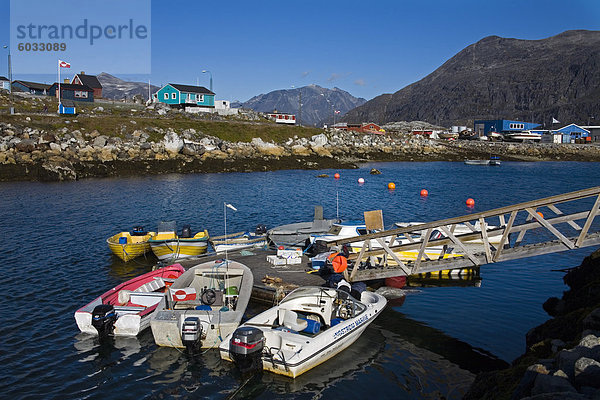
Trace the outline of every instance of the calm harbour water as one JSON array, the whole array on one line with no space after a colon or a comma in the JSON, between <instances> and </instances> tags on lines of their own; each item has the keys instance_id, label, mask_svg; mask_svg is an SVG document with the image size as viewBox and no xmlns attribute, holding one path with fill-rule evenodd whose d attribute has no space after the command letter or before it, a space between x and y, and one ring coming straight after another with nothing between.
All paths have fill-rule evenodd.
<instances>
[{"instance_id":1,"label":"calm harbour water","mask_svg":"<svg viewBox=\"0 0 600 400\"><path fill-rule=\"evenodd\" d=\"M151 269L155 259L150 256L126 264L112 256L104 241L111 235L139 224L154 230L160 220L178 220L178 226L189 222L193 229L207 228L212 235L223 234L223 202L233 203L239 212L227 212L228 232L251 229L259 223L271 226L312 219L314 205L323 205L328 218L336 217L336 202L342 219L361 219L364 211L382 209L386 227L397 221L430 221L470 213L464 202L469 196L476 200L475 212L533 199L600 185L600 163L528 163L506 162L500 167L467 166L461 163L389 163L367 164L356 170L292 171L249 173L152 176L136 178L90 180L62 183L0 183L0 208L3 245L0 249L6 284L0 302L1 371L0 392L6 398L246 398L313 398L318 397L355 398L374 395L378 398L460 398L478 372L502 365L524 352L526 331L549 318L540 305L549 297L563 294L562 273L553 270L577 266L595 247L481 267L482 286L418 288L410 291L404 299L393 301L352 347L328 362L295 380L266 374L243 385L230 363L221 362L214 349L192 359L172 348L157 348L148 330L136 338L118 338L102 346L95 337L79 334L73 316L75 310L115 285ZM315 178L319 173L341 173L341 180ZM425 200L418 195L423 187L430 192ZM382 175L368 175L372 167L380 169ZM387 190L387 182L396 182L396 191ZM249 312L257 312L261 307L253 304ZM356 184L359 177L365 178L365 185Z\"/></svg>"}]
</instances>

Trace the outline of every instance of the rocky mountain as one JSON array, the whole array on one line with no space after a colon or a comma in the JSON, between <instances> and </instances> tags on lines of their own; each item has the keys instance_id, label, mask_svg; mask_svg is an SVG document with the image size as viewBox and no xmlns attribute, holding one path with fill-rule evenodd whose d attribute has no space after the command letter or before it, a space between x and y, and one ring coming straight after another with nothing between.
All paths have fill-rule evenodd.
<instances>
[{"instance_id":1,"label":"rocky mountain","mask_svg":"<svg viewBox=\"0 0 600 400\"><path fill-rule=\"evenodd\" d=\"M335 115L336 122L340 120L343 115L350 110L367 102L362 98L356 98L349 93L336 87L329 89L321 87L317 85L309 85L299 88L278 90L256 96L241 104L242 108L247 108L261 112L271 112L275 110L285 113L291 113L296 114L298 119L300 98L302 106L300 120L301 125L311 125L315 126L323 124L331 124L336 110L341 112Z\"/></svg>"},{"instance_id":2,"label":"rocky mountain","mask_svg":"<svg viewBox=\"0 0 600 400\"><path fill-rule=\"evenodd\" d=\"M461 51L428 76L392 94L383 94L352 110L346 115L345 120L352 122L374 121L379 123L420 120L447 126L459 123L468 123L476 119L501 118L536 122L549 125L552 117L564 123L571 122L586 124L600 118L600 31L569 31L541 40L523 40L493 36L487 37Z\"/></svg>"},{"instance_id":3,"label":"rocky mountain","mask_svg":"<svg viewBox=\"0 0 600 400\"><path fill-rule=\"evenodd\" d=\"M126 98L130 99L137 95L141 96L144 100L148 99L148 82L135 82L125 81L102 71L97 77L103 87L102 94L104 98L111 99L121 99ZM150 87L151 93L155 93L160 88L151 84Z\"/></svg>"}]
</instances>

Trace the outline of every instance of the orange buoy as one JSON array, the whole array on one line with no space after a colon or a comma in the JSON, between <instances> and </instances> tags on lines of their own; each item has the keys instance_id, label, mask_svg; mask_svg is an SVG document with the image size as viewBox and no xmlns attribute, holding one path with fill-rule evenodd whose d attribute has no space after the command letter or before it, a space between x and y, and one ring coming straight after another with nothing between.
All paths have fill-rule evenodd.
<instances>
[{"instance_id":1,"label":"orange buoy","mask_svg":"<svg viewBox=\"0 0 600 400\"><path fill-rule=\"evenodd\" d=\"M427 197L428 195L428 191L426 189L422 189L420 192L420 195L423 197Z\"/></svg>"},{"instance_id":2,"label":"orange buoy","mask_svg":"<svg viewBox=\"0 0 600 400\"><path fill-rule=\"evenodd\" d=\"M339 173L335 173L334 176L335 179L339 179L340 178L340 174Z\"/></svg>"},{"instance_id":3,"label":"orange buoy","mask_svg":"<svg viewBox=\"0 0 600 400\"><path fill-rule=\"evenodd\" d=\"M388 189L393 190L394 190L396 186L395 185L393 182L389 182L391 183L388 183Z\"/></svg>"},{"instance_id":4,"label":"orange buoy","mask_svg":"<svg viewBox=\"0 0 600 400\"><path fill-rule=\"evenodd\" d=\"M475 202L472 198L468 198L466 201L466 205L469 207L474 207L475 203Z\"/></svg>"},{"instance_id":5,"label":"orange buoy","mask_svg":"<svg viewBox=\"0 0 600 400\"><path fill-rule=\"evenodd\" d=\"M329 256L330 261L331 260L334 272L336 273L340 273L346 270L347 268L347 259L339 253L335 253Z\"/></svg>"},{"instance_id":6,"label":"orange buoy","mask_svg":"<svg viewBox=\"0 0 600 400\"><path fill-rule=\"evenodd\" d=\"M543 213L538 211L537 213L543 220L544 216Z\"/></svg>"},{"instance_id":7,"label":"orange buoy","mask_svg":"<svg viewBox=\"0 0 600 400\"><path fill-rule=\"evenodd\" d=\"M364 178L359 178L358 181L359 184L364 184L365 181Z\"/></svg>"}]
</instances>

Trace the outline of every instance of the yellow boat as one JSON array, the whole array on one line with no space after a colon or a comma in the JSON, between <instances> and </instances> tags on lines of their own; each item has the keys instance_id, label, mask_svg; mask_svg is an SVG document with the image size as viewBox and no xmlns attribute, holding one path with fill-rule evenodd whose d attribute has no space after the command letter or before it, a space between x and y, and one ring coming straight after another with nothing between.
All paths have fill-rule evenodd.
<instances>
[{"instance_id":1,"label":"yellow boat","mask_svg":"<svg viewBox=\"0 0 600 400\"><path fill-rule=\"evenodd\" d=\"M127 262L139 256L143 255L150 250L150 245L148 242L155 234L155 232L143 232L143 229L135 228L132 233L125 231L115 234L107 239L107 243L110 249L113 253L124 261Z\"/></svg>"},{"instance_id":2,"label":"yellow boat","mask_svg":"<svg viewBox=\"0 0 600 400\"><path fill-rule=\"evenodd\" d=\"M182 234L178 237L175 227L175 222L164 222L159 225L158 233L148 241L153 252L161 261L169 261L197 256L206 253L208 245L209 234L207 230L201 231L192 236L190 226L185 224L182 230Z\"/></svg>"}]
</instances>

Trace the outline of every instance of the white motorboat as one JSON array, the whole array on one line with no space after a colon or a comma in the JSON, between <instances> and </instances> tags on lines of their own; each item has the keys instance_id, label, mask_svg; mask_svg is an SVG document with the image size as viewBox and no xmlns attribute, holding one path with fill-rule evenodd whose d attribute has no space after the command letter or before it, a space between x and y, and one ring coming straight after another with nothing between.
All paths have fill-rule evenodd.
<instances>
[{"instance_id":1,"label":"white motorboat","mask_svg":"<svg viewBox=\"0 0 600 400\"><path fill-rule=\"evenodd\" d=\"M516 132L504 133L504 140L507 141L521 142L530 141L540 142L542 137L540 134L535 133L528 130L524 130L526 131Z\"/></svg>"},{"instance_id":2,"label":"white motorboat","mask_svg":"<svg viewBox=\"0 0 600 400\"><path fill-rule=\"evenodd\" d=\"M258 229L264 226L258 226L256 232L241 232L220 236L210 238L209 240L216 253L220 254L225 252L266 246L267 242L266 231L266 227L263 231Z\"/></svg>"},{"instance_id":3,"label":"white motorboat","mask_svg":"<svg viewBox=\"0 0 600 400\"><path fill-rule=\"evenodd\" d=\"M312 254L318 254L327 251L326 243L341 239L351 238L367 234L366 224L361 221L346 221L333 224L331 228L326 234L318 235L311 235L310 240L313 247ZM414 260L418 257L419 249L414 250L398 251L394 253L402 260ZM404 235L397 235L392 243L392 235L384 238L386 245L393 245L406 244L412 242ZM430 246L426 248L425 254L427 257L437 259L443 248L442 246ZM365 242L360 240L355 242L350 243L349 250L356 253L360 252ZM420 232L416 232L411 235L412 241L421 241ZM372 240L370 244L371 248L383 248L377 241ZM455 256L450 254L445 254L444 258ZM416 225L420 223L408 223L414 225Z\"/></svg>"},{"instance_id":4,"label":"white motorboat","mask_svg":"<svg viewBox=\"0 0 600 400\"><path fill-rule=\"evenodd\" d=\"M233 362L244 372L256 369L262 369L291 377L296 377L333 357L355 342L366 328L380 313L388 302L379 294L366 291L362 292L360 301L354 298L347 292L338 289L308 286L296 289L285 297L278 305L267 310L246 322L224 340L219 347L221 358Z\"/></svg>"},{"instance_id":5,"label":"white motorboat","mask_svg":"<svg viewBox=\"0 0 600 400\"><path fill-rule=\"evenodd\" d=\"M86 305L77 310L74 316L80 332L91 334L98 334L103 337L108 335L119 336L135 336L149 326L151 316L157 305L165 296L165 289L185 272L184 268L179 264L175 264L152 271L129 280L113 288Z\"/></svg>"},{"instance_id":6,"label":"white motorboat","mask_svg":"<svg viewBox=\"0 0 600 400\"><path fill-rule=\"evenodd\" d=\"M267 230L268 241L278 246L280 245L289 246L303 246L308 238L313 234L325 234L337 220L323 218L323 210L321 206L316 206L314 220L310 222L302 222L283 225Z\"/></svg>"},{"instance_id":7,"label":"white motorboat","mask_svg":"<svg viewBox=\"0 0 600 400\"><path fill-rule=\"evenodd\" d=\"M158 305L156 311L152 316L150 323L155 342L160 346L194 349L199 347L210 348L218 346L223 338L234 331L239 325L249 301L253 284L253 276L251 270L246 266L236 261L224 260L217 260L203 263L190 268L172 284L167 294Z\"/></svg>"}]
</instances>

